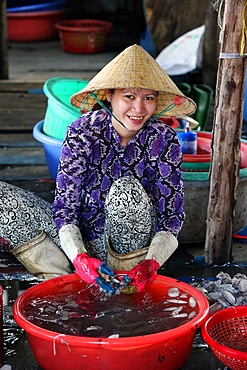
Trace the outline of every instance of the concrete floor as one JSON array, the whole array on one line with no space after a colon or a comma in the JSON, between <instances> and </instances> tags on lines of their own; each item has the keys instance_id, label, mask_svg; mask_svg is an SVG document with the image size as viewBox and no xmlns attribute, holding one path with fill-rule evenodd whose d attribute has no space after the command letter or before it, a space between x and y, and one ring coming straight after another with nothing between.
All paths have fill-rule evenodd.
<instances>
[{"instance_id":1,"label":"concrete floor","mask_svg":"<svg viewBox=\"0 0 247 370\"><path fill-rule=\"evenodd\" d=\"M8 53L9 67L9 80L22 81L41 81L45 82L47 79L60 76L61 77L69 77L77 79L91 79L106 64L119 53L116 51L108 50L104 53L86 54L79 54L67 53L62 50L59 40L55 40L53 41L34 43L9 43Z\"/></svg>"},{"instance_id":2,"label":"concrete floor","mask_svg":"<svg viewBox=\"0 0 247 370\"><path fill-rule=\"evenodd\" d=\"M245 243L235 243L234 241L233 246L233 256L234 260L232 260L236 263L247 263L247 244Z\"/></svg>"}]
</instances>

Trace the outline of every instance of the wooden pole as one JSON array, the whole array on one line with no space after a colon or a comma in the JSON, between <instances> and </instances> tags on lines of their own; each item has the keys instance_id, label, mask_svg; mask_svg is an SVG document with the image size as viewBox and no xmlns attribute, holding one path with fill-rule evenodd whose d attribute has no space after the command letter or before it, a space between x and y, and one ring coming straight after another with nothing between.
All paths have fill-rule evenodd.
<instances>
[{"instance_id":1,"label":"wooden pole","mask_svg":"<svg viewBox=\"0 0 247 370\"><path fill-rule=\"evenodd\" d=\"M1 29L0 34L0 80L4 79L8 79L8 44L7 29L6 8L6 0L0 0L0 25Z\"/></svg>"},{"instance_id":2,"label":"wooden pole","mask_svg":"<svg viewBox=\"0 0 247 370\"><path fill-rule=\"evenodd\" d=\"M240 154L240 142L242 127L246 67L245 64L245 58L240 56L242 28L242 13L246 0L224 0L224 12L221 36L221 46L217 77L214 118L211 172L210 185L209 201L207 213L207 227L205 245L205 258L207 263L220 264L231 262L232 258L232 225L235 214L236 198L236 192L239 180Z\"/></svg>"}]
</instances>

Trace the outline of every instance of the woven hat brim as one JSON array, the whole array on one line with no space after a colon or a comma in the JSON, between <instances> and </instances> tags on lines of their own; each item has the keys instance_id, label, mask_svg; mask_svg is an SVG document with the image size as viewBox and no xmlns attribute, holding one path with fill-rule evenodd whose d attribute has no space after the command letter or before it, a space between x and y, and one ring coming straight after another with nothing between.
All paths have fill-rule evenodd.
<instances>
[{"instance_id":1,"label":"woven hat brim","mask_svg":"<svg viewBox=\"0 0 247 370\"><path fill-rule=\"evenodd\" d=\"M191 115L196 109L196 105L193 100L185 96L158 63L139 45L132 45L126 49L111 61L89 82L85 88L71 96L70 100L71 104L81 109L91 110L96 102L95 98L89 93L93 92L97 99L102 101L106 99L105 90L110 89L137 88L154 90L159 92L157 100L156 114L160 113L168 107L172 107L162 115L166 116Z\"/></svg>"}]
</instances>

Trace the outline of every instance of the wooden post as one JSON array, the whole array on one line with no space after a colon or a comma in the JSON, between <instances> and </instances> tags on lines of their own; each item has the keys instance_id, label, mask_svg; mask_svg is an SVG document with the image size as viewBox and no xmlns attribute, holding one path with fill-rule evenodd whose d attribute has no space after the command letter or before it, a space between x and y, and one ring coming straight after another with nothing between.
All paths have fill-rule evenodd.
<instances>
[{"instance_id":1,"label":"wooden post","mask_svg":"<svg viewBox=\"0 0 247 370\"><path fill-rule=\"evenodd\" d=\"M225 0L223 23L221 35L221 46L217 77L214 118L211 172L210 185L209 201L207 213L207 226L205 246L205 258L207 263L222 264L232 261L232 225L235 214L236 196L236 192L239 180L240 154L240 140L242 128L244 94L245 84L245 58L240 56L240 52L242 28L242 13L246 0Z\"/></svg>"},{"instance_id":2,"label":"wooden post","mask_svg":"<svg viewBox=\"0 0 247 370\"><path fill-rule=\"evenodd\" d=\"M6 8L6 0L0 0L0 25L1 29L0 36L0 80L3 79L8 79L8 44L7 29Z\"/></svg>"}]
</instances>

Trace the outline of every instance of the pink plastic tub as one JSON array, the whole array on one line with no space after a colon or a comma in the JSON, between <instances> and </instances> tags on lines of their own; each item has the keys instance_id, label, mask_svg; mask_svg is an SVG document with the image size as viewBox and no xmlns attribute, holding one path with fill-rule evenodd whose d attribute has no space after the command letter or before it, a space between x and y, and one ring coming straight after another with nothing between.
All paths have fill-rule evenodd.
<instances>
[{"instance_id":1,"label":"pink plastic tub","mask_svg":"<svg viewBox=\"0 0 247 370\"><path fill-rule=\"evenodd\" d=\"M26 319L24 311L28 303L48 294L57 294L61 292L81 292L86 285L75 273L43 282L28 289L18 297L13 306L13 314L17 324L27 332L31 348L38 363L45 370L52 370L56 369L63 370L79 369L116 370L156 370L160 369L175 370L179 369L186 360L191 350L196 330L208 319L209 308L208 301L200 291L183 282L170 278L158 275L154 282L148 289L155 289L162 293L175 286L182 292L194 297L196 301L196 316L185 324L173 329L154 334L140 336L120 338L104 338L64 335L41 328L31 323Z\"/></svg>"}]
</instances>

